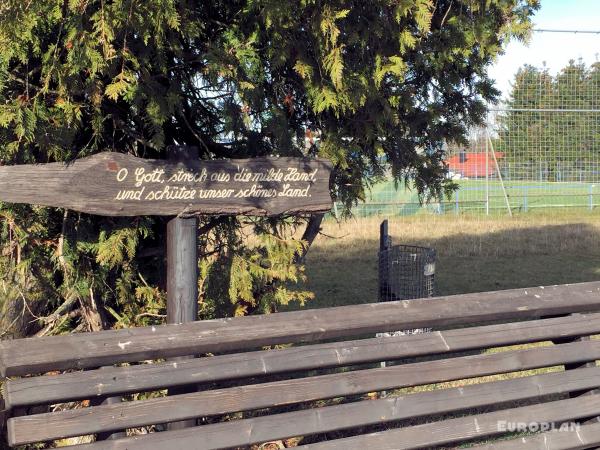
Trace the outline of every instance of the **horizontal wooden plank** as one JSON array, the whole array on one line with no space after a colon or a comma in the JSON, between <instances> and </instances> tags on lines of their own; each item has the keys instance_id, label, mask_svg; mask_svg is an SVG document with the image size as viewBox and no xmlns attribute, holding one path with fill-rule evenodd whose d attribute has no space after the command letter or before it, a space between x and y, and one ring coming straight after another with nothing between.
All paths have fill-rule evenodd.
<instances>
[{"instance_id":1,"label":"horizontal wooden plank","mask_svg":"<svg viewBox=\"0 0 600 450\"><path fill-rule=\"evenodd\" d=\"M111 431L140 426L274 406L403 387L551 366L559 364L592 361L600 358L600 341L592 340L554 346L452 358L366 370L362 370L229 388L112 405L104 405L88 408L12 418L8 423L9 442L14 445L106 431Z\"/></svg>"},{"instance_id":2,"label":"horizontal wooden plank","mask_svg":"<svg viewBox=\"0 0 600 450\"><path fill-rule=\"evenodd\" d=\"M517 408L509 409L473 416L464 417L410 427L402 428L296 447L300 450L389 450L414 449L431 446L457 443L477 438L495 436L503 434L503 427L506 422L520 423L555 423L600 415L600 395L589 395L572 399L550 402ZM573 441L574 448L579 448Z\"/></svg>"},{"instance_id":3,"label":"horizontal wooden plank","mask_svg":"<svg viewBox=\"0 0 600 450\"><path fill-rule=\"evenodd\" d=\"M448 413L474 408L536 398L549 395L565 393L600 385L600 368L586 368L581 370L552 373L496 382L468 385L463 387L417 393L400 397L371 400L220 423L173 432L156 433L122 439L109 443L105 441L82 446L80 450L170 450L174 448L201 450L209 450L234 447L242 447L269 441L309 435L426 416L433 414Z\"/></svg>"},{"instance_id":4,"label":"horizontal wooden plank","mask_svg":"<svg viewBox=\"0 0 600 450\"><path fill-rule=\"evenodd\" d=\"M105 152L67 163L59 163L5 166L0 166L0 201L32 204L66 208L87 213L112 216L167 215L183 216L214 214L276 215L285 213L324 212L331 209L332 203L329 187L329 181L332 165L328 160L303 158L260 158L229 160L211 160L187 159L179 162L136 158L131 155L112 152Z\"/></svg>"},{"instance_id":5,"label":"horizontal wooden plank","mask_svg":"<svg viewBox=\"0 0 600 450\"><path fill-rule=\"evenodd\" d=\"M474 450L519 450L526 448L529 450L578 450L589 449L594 446L600 445L600 424L596 423L573 428L567 424L567 428L560 428L559 424L555 430L530 436L526 436L510 440L494 442L482 445L470 447Z\"/></svg>"},{"instance_id":6,"label":"horizontal wooden plank","mask_svg":"<svg viewBox=\"0 0 600 450\"><path fill-rule=\"evenodd\" d=\"M600 333L600 314L590 314L523 322L458 329L412 335L329 343L285 349L219 356L183 361L141 365L36 377L31 377L7 381L4 386L5 399L9 407L54 403L124 393L145 391L189 384L279 373L290 371L313 369L409 357L547 340L558 336L565 337Z\"/></svg>"},{"instance_id":7,"label":"horizontal wooden plank","mask_svg":"<svg viewBox=\"0 0 600 450\"><path fill-rule=\"evenodd\" d=\"M172 325L39 338L32 338L0 342L0 374L4 376L20 375L73 368L90 368L122 362L163 358L208 352L217 352L255 348L261 346L350 336L381 331L427 327L440 328L455 325L514 319L524 319L579 312L596 312L600 310L600 282L460 295L430 299L426 302L419 300L409 300L280 313L270 315L203 321L179 325Z\"/></svg>"}]
</instances>

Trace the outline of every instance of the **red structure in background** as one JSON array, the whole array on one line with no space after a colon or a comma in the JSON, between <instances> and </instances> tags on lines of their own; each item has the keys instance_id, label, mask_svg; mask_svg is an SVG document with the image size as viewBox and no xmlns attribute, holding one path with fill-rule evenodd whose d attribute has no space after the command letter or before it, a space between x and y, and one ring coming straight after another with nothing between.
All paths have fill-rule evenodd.
<instances>
[{"instance_id":1,"label":"red structure in background","mask_svg":"<svg viewBox=\"0 0 600 450\"><path fill-rule=\"evenodd\" d=\"M447 159L446 162L450 171L468 178L480 178L486 176L486 153L460 152ZM490 153L487 170L487 175L493 175L495 172L495 163L492 155ZM504 157L504 153L500 152L495 152L496 159L499 160Z\"/></svg>"}]
</instances>

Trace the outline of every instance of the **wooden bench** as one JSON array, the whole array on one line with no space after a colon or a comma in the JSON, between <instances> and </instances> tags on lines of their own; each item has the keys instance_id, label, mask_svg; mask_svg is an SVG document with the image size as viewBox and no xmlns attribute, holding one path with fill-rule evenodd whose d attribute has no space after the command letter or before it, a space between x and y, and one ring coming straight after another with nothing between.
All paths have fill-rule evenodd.
<instances>
[{"instance_id":1,"label":"wooden bench","mask_svg":"<svg viewBox=\"0 0 600 450\"><path fill-rule=\"evenodd\" d=\"M13 446L68 437L108 433L196 418L199 425L178 430L153 432L75 446L82 450L222 449L303 436L299 449L402 449L457 445L470 441L483 449L576 449L600 446L600 424L590 419L600 416L600 397L593 390L600 387L600 340L584 338L600 333L600 282L553 286L395 302L358 305L170 325L0 342L0 364L6 408L13 414L7 423L9 445ZM510 435L511 424L557 424L578 421L582 426L498 440ZM140 400L130 394L164 390L194 384L195 392ZM431 327L434 332L374 339L375 332ZM83 400L76 409L38 407ZM364 394L386 390L389 397L374 399ZM103 398L124 396L123 402L99 404ZM307 344L264 350L260 347L303 342ZM175 360L169 358L209 353L217 355ZM397 361L392 366L378 367L380 361ZM512 374L484 379L476 378L499 374ZM544 344L502 348L509 345Z\"/></svg>"}]
</instances>

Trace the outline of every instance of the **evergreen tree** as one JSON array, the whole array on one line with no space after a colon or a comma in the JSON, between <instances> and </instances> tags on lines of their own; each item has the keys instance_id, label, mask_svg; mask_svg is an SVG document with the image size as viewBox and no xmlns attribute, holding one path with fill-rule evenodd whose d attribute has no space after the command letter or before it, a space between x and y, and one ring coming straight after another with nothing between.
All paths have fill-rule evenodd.
<instances>
[{"instance_id":1,"label":"evergreen tree","mask_svg":"<svg viewBox=\"0 0 600 450\"><path fill-rule=\"evenodd\" d=\"M167 144L198 145L202 159L264 156L320 156L330 158L335 166L332 192L347 208L364 196L365 190L389 165L396 180L413 180L420 191L444 192L443 142L463 139L467 128L482 121L486 103L499 95L486 71L508 38L526 38L538 0L352 0L212 0L4 0L0 5L0 164L66 161L109 149L149 158L165 158ZM94 217L50 208L1 204L0 303L5 312L0 329L14 328L15 334L96 328L109 325L125 326L159 320L165 306L161 245L164 240L164 219L143 217L132 220ZM303 276L299 263L307 245L291 238L293 230L309 244L317 234L321 216L300 219L211 218L202 220L201 302L203 317L269 310L290 299L305 300L309 294L293 292L285 286ZM26 328L33 315L41 318Z\"/></svg>"},{"instance_id":2,"label":"evergreen tree","mask_svg":"<svg viewBox=\"0 0 600 450\"><path fill-rule=\"evenodd\" d=\"M584 179L596 182L600 179L600 166L597 164L600 159L600 63L596 62L587 69L584 85L584 107L587 111L581 115L582 126L581 147L585 155L585 160Z\"/></svg>"},{"instance_id":3,"label":"evergreen tree","mask_svg":"<svg viewBox=\"0 0 600 450\"><path fill-rule=\"evenodd\" d=\"M499 117L501 127L497 149L505 154L504 164L509 164L511 177L515 179L537 179L540 170L547 176L547 166L552 158L553 143L548 140L553 134L552 126L549 122L550 117L543 109L552 108L554 93L553 79L547 69L539 69L530 65L525 65L516 73L509 98L507 103L508 111ZM543 159L543 166L539 165Z\"/></svg>"},{"instance_id":4,"label":"evergreen tree","mask_svg":"<svg viewBox=\"0 0 600 450\"><path fill-rule=\"evenodd\" d=\"M504 163L510 165L510 174L513 179L555 181L596 181L592 167L598 159L597 140L596 141L598 119L597 94L600 81L597 64L589 68L581 61L572 61L553 77L546 69L540 69L526 65L519 70L515 77L506 111L499 119L500 129L497 149L507 154Z\"/></svg>"},{"instance_id":5,"label":"evergreen tree","mask_svg":"<svg viewBox=\"0 0 600 450\"><path fill-rule=\"evenodd\" d=\"M586 121L589 117L582 111L576 111L587 109L589 104L587 93L587 69L584 63L571 60L568 65L561 70L555 78L555 107L566 111L552 114L553 124L552 128L556 133L552 139L554 151L553 160L557 166L557 181L576 181L578 173L589 160L583 137L586 132Z\"/></svg>"}]
</instances>

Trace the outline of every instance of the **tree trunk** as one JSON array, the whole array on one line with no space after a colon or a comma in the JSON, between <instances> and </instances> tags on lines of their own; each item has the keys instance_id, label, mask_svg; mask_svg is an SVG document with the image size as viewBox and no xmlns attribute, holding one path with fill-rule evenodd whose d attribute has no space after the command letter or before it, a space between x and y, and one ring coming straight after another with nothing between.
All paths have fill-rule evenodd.
<instances>
[{"instance_id":1,"label":"tree trunk","mask_svg":"<svg viewBox=\"0 0 600 450\"><path fill-rule=\"evenodd\" d=\"M308 251L319 233L321 229L321 225L324 218L324 214L315 214L310 217L307 226L303 234L302 240L308 243L305 248L302 252L297 254L295 262L299 264L303 264Z\"/></svg>"}]
</instances>

